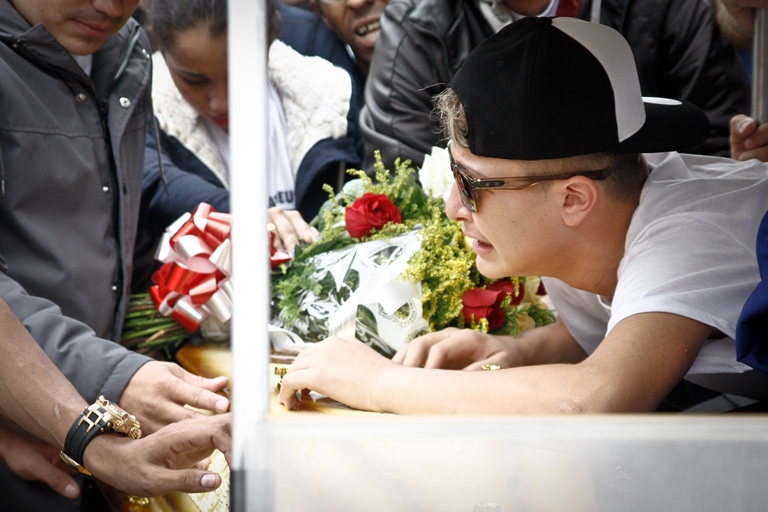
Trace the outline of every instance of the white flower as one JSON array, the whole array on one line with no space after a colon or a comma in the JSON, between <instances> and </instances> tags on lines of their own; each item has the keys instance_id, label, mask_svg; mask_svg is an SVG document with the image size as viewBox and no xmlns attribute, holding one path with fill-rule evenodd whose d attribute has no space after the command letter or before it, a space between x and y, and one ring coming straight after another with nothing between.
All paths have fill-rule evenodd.
<instances>
[{"instance_id":1,"label":"white flower","mask_svg":"<svg viewBox=\"0 0 768 512\"><path fill-rule=\"evenodd\" d=\"M432 147L431 154L425 154L424 162L419 171L419 179L424 189L431 197L447 199L454 181L450 167L450 162L447 148Z\"/></svg>"},{"instance_id":2,"label":"white flower","mask_svg":"<svg viewBox=\"0 0 768 512\"><path fill-rule=\"evenodd\" d=\"M522 314L518 314L517 316L519 332L521 332L532 329L536 327L536 323L534 319L530 317L526 312Z\"/></svg>"},{"instance_id":3,"label":"white flower","mask_svg":"<svg viewBox=\"0 0 768 512\"><path fill-rule=\"evenodd\" d=\"M538 300L537 292L539 289L541 282L541 278L538 276L526 276L524 288L525 292L523 300L524 303L532 303Z\"/></svg>"}]
</instances>

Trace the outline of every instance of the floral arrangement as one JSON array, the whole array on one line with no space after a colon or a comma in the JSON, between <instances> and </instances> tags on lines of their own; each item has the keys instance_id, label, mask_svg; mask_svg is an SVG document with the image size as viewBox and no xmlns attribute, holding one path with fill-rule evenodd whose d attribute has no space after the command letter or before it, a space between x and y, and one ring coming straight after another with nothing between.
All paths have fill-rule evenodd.
<instances>
[{"instance_id":1,"label":"floral arrangement","mask_svg":"<svg viewBox=\"0 0 768 512\"><path fill-rule=\"evenodd\" d=\"M346 326L348 331L384 355L392 356L398 347L419 335L452 326L500 334L516 335L525 330L553 322L556 316L544 299L539 277L515 277L499 280L487 280L477 272L474 254L458 223L452 221L445 215L445 203L452 181L445 150L435 148L420 170L419 177L424 186L418 184L409 161L396 161L394 175L384 167L378 154L373 179L361 171L348 171L357 176L336 196L328 186L329 198L314 222L320 233L316 242L298 247L292 261L281 264L273 274L273 328L282 332L290 331L304 342L318 341ZM408 324L408 330L395 332L381 324L398 320L398 327ZM396 277L380 275L390 266L396 267Z\"/></svg>"},{"instance_id":2,"label":"floral arrangement","mask_svg":"<svg viewBox=\"0 0 768 512\"><path fill-rule=\"evenodd\" d=\"M394 174L384 167L378 154L373 179L361 171L349 171L358 178L347 183L339 195L326 185L329 198L312 224L320 230L318 241L297 247L293 257L271 250L272 274L272 319L269 335L276 351L296 352L304 345L337 333L351 334L390 358L401 345L422 334L450 327L469 328L483 332L511 335L555 321L555 312L549 307L539 278L534 276L489 280L478 274L470 241L464 237L460 225L445 216L445 200L453 184L446 149L434 148L419 171L420 186L409 162L396 161ZM227 341L231 311L230 247L229 232L232 216L219 213L203 202L194 212L183 216L167 228L156 257L164 264L153 277L154 285L148 293L131 296L122 339L123 344L140 352L169 351L199 332L204 340Z\"/></svg>"},{"instance_id":3,"label":"floral arrangement","mask_svg":"<svg viewBox=\"0 0 768 512\"><path fill-rule=\"evenodd\" d=\"M230 242L231 215L218 212L210 204L202 203L191 213L184 214L166 229L155 256L163 265L152 276L153 285L147 293L131 295L120 344L142 353L152 353L162 349L170 358L170 350L179 346L194 333L200 331L205 340L223 340L229 337L229 321L232 309Z\"/></svg>"}]
</instances>

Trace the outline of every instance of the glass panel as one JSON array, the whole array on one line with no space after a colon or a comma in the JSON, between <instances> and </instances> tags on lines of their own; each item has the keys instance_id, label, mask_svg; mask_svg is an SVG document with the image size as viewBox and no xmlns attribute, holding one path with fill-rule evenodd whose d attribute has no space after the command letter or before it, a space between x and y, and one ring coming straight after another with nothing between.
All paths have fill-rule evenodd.
<instances>
[{"instance_id":1,"label":"glass panel","mask_svg":"<svg viewBox=\"0 0 768 512\"><path fill-rule=\"evenodd\" d=\"M229 31L230 45L232 153L232 206L235 220L233 258L236 281L232 339L233 360L234 454L231 510L321 511L336 510L442 510L475 512L489 510L509 512L521 510L661 510L734 511L762 509L768 497L768 486L763 485L764 463L768 458L767 423L762 416L715 415L711 416L677 415L474 418L401 417L340 410L339 415L308 411L296 413L275 409L272 417L266 416L272 391L268 369L268 269L265 257L267 197L253 191L266 191L266 170L265 116L266 90L265 12L263 0L230 1Z\"/></svg>"}]
</instances>

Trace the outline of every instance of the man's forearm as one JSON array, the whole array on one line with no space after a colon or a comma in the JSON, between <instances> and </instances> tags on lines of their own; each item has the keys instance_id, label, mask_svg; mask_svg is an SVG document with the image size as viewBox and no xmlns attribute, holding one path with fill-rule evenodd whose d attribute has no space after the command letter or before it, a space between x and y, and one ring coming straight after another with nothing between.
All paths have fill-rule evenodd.
<instances>
[{"instance_id":1,"label":"man's forearm","mask_svg":"<svg viewBox=\"0 0 768 512\"><path fill-rule=\"evenodd\" d=\"M5 416L33 435L59 448L63 446L67 432L75 419L87 405L85 401L46 355L13 313L5 302L0 301L0 353L5 354L0 359L0 411Z\"/></svg>"},{"instance_id":2,"label":"man's forearm","mask_svg":"<svg viewBox=\"0 0 768 512\"><path fill-rule=\"evenodd\" d=\"M585 358L586 354L570 333L565 325L560 319L552 324L525 331L512 340L523 355L525 366L531 366L545 364L568 363L577 363Z\"/></svg>"},{"instance_id":3,"label":"man's forearm","mask_svg":"<svg viewBox=\"0 0 768 512\"><path fill-rule=\"evenodd\" d=\"M563 322L559 320L552 324L529 330L510 340L521 354L523 366L500 372L442 370L429 370L392 365L384 372L374 374L372 397L378 397L374 410L407 414L419 413L436 414L487 414L491 411L500 414L535 412L540 413L575 412L566 397L575 389L569 388L566 394L561 386L549 384L573 378L575 382L580 371L574 365L585 359L586 354L572 336ZM498 387L487 383L491 381L498 382ZM496 393L489 393L488 389L496 389Z\"/></svg>"}]
</instances>

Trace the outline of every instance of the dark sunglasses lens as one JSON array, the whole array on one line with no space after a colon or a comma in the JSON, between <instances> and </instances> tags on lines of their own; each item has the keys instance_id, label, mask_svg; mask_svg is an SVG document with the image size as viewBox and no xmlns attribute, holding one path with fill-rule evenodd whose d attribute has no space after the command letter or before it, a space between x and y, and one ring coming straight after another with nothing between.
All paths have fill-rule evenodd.
<instances>
[{"instance_id":1,"label":"dark sunglasses lens","mask_svg":"<svg viewBox=\"0 0 768 512\"><path fill-rule=\"evenodd\" d=\"M473 195L472 186L468 178L460 172L456 172L456 178L459 190L460 191L464 206L474 212L475 210L475 205Z\"/></svg>"},{"instance_id":2,"label":"dark sunglasses lens","mask_svg":"<svg viewBox=\"0 0 768 512\"><path fill-rule=\"evenodd\" d=\"M471 211L476 213L476 207L473 196L472 186L470 180L460 170L458 166L454 161L449 149L450 165L462 199L463 205Z\"/></svg>"}]
</instances>

